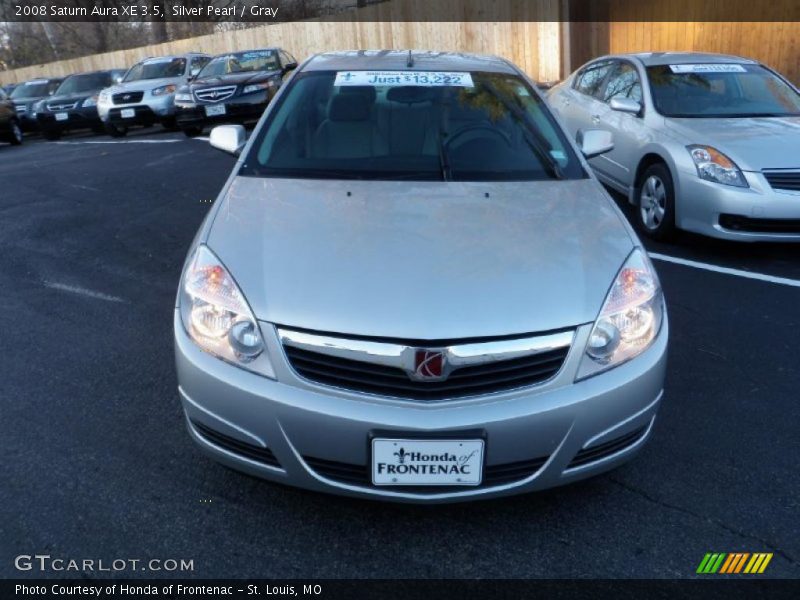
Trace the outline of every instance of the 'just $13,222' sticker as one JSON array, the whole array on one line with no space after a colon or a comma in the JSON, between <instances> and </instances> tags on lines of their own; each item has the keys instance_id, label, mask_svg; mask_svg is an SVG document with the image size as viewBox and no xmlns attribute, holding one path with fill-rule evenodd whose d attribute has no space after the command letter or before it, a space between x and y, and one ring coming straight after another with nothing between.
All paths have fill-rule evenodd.
<instances>
[{"instance_id":1,"label":"'just $13,222' sticker","mask_svg":"<svg viewBox=\"0 0 800 600\"><path fill-rule=\"evenodd\" d=\"M427 86L432 87L441 86L474 87L470 72L446 72L406 71L341 71L336 73L335 86Z\"/></svg>"}]
</instances>

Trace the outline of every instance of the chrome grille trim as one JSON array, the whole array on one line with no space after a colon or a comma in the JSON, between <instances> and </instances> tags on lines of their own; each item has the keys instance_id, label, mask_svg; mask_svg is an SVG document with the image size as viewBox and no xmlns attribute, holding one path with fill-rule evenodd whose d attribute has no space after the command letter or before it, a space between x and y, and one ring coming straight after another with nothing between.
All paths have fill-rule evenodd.
<instances>
[{"instance_id":1,"label":"chrome grille trim","mask_svg":"<svg viewBox=\"0 0 800 600\"><path fill-rule=\"evenodd\" d=\"M48 110L52 112L56 112L75 109L78 105L80 103L76 101L71 103L56 103L47 105Z\"/></svg>"},{"instance_id":2,"label":"chrome grille trim","mask_svg":"<svg viewBox=\"0 0 800 600\"><path fill-rule=\"evenodd\" d=\"M23 113L27 112L27 105L23 104L15 104L15 109L17 113Z\"/></svg>"},{"instance_id":3,"label":"chrome grille trim","mask_svg":"<svg viewBox=\"0 0 800 600\"><path fill-rule=\"evenodd\" d=\"M236 85L231 86L223 86L201 89L203 90L195 90L194 95L196 100L204 102L219 102L229 98L236 92Z\"/></svg>"}]
</instances>

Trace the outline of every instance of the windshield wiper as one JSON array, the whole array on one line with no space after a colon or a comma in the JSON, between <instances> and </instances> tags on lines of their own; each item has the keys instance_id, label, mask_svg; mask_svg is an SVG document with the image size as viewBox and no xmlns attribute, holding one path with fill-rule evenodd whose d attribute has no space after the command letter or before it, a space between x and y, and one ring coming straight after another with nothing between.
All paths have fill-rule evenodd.
<instances>
[{"instance_id":1,"label":"windshield wiper","mask_svg":"<svg viewBox=\"0 0 800 600\"><path fill-rule=\"evenodd\" d=\"M443 182L452 180L452 174L447 153L447 148L445 142L445 138L449 135L445 128L445 124L449 111L449 100L443 104L443 109L440 116L440 120L438 130L437 146L441 172Z\"/></svg>"},{"instance_id":2,"label":"windshield wiper","mask_svg":"<svg viewBox=\"0 0 800 600\"><path fill-rule=\"evenodd\" d=\"M546 171L552 178L562 180L564 176L560 165L550 153L552 147L543 135L529 123L524 112L501 95L494 85L486 82L482 82L483 86L490 91L493 96L498 99L514 118L517 122L523 126L523 137L528 145L541 161Z\"/></svg>"}]
</instances>

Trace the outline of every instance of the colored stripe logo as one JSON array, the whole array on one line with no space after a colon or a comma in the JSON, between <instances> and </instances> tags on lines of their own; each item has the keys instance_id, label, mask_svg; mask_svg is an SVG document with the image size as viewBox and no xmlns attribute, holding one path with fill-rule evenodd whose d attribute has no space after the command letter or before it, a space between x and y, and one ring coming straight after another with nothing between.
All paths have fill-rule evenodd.
<instances>
[{"instance_id":1,"label":"colored stripe logo","mask_svg":"<svg viewBox=\"0 0 800 600\"><path fill-rule=\"evenodd\" d=\"M706 553L696 571L699 574L763 574L767 566L773 557L773 553Z\"/></svg>"}]
</instances>

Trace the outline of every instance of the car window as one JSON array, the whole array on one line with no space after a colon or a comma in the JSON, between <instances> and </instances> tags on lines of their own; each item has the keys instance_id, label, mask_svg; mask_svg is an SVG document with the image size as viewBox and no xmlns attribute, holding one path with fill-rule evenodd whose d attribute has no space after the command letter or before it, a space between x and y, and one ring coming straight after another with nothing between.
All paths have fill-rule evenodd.
<instances>
[{"instance_id":1,"label":"car window","mask_svg":"<svg viewBox=\"0 0 800 600\"><path fill-rule=\"evenodd\" d=\"M641 103L642 99L642 91L641 82L636 68L631 64L627 62L621 61L615 67L606 84L603 94L603 101L607 102L616 97L630 98Z\"/></svg>"},{"instance_id":2,"label":"car window","mask_svg":"<svg viewBox=\"0 0 800 600\"><path fill-rule=\"evenodd\" d=\"M800 116L800 94L775 74L760 65L748 64L727 64L706 65L663 65L648 67L647 72L654 105L657 111L665 116L690 118L696 117Z\"/></svg>"},{"instance_id":3,"label":"car window","mask_svg":"<svg viewBox=\"0 0 800 600\"><path fill-rule=\"evenodd\" d=\"M268 71L280 70L280 64L277 51L273 50L250 50L215 57L208 63L199 75L200 78L217 77L234 73Z\"/></svg>"},{"instance_id":4,"label":"car window","mask_svg":"<svg viewBox=\"0 0 800 600\"><path fill-rule=\"evenodd\" d=\"M610 62L604 62L602 63L596 63L585 68L578 76L575 83L575 89L580 92L589 96L597 97L601 89L606 76L614 64Z\"/></svg>"},{"instance_id":5,"label":"car window","mask_svg":"<svg viewBox=\"0 0 800 600\"><path fill-rule=\"evenodd\" d=\"M11 99L30 97L38 97L47 95L49 93L50 85L48 81L44 80L34 80L22 84L15 88L11 95Z\"/></svg>"},{"instance_id":6,"label":"car window","mask_svg":"<svg viewBox=\"0 0 800 600\"><path fill-rule=\"evenodd\" d=\"M190 65L190 72L201 71L210 61L212 57L203 56L199 56L193 58Z\"/></svg>"},{"instance_id":7,"label":"car window","mask_svg":"<svg viewBox=\"0 0 800 600\"><path fill-rule=\"evenodd\" d=\"M291 63L296 63L297 62L294 57L287 52L282 50L281 49L280 56L281 54L281 59L283 66L284 66Z\"/></svg>"},{"instance_id":8,"label":"car window","mask_svg":"<svg viewBox=\"0 0 800 600\"><path fill-rule=\"evenodd\" d=\"M111 85L111 76L109 72L100 72L96 73L92 73L73 75L65 79L55 92L60 95L74 94L94 91Z\"/></svg>"},{"instance_id":9,"label":"car window","mask_svg":"<svg viewBox=\"0 0 800 600\"><path fill-rule=\"evenodd\" d=\"M8 98L7 97L5 93L1 88L0 91L0 101L4 101Z\"/></svg>"},{"instance_id":10,"label":"car window","mask_svg":"<svg viewBox=\"0 0 800 600\"><path fill-rule=\"evenodd\" d=\"M141 80L176 77L179 77L183 75L186 69L187 59L182 57L178 58L164 57L166 58L159 58L149 59L135 65L128 72L124 80L126 82Z\"/></svg>"},{"instance_id":11,"label":"car window","mask_svg":"<svg viewBox=\"0 0 800 600\"><path fill-rule=\"evenodd\" d=\"M462 74L405 72L385 74L390 84L368 83L371 73L322 71L299 72L257 135L239 174L255 176L383 180L455 180L466 181L551 179L559 173L567 179L585 176L573 151L543 102L524 80L514 75L480 72ZM345 83L347 77L354 77L355 84Z\"/></svg>"}]
</instances>

